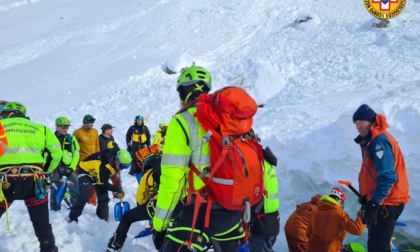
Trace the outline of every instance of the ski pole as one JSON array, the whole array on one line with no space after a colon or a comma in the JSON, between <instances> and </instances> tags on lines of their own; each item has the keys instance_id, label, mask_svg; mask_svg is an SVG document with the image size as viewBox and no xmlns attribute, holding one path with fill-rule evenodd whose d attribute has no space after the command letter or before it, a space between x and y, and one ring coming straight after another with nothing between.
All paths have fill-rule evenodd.
<instances>
[{"instance_id":1,"label":"ski pole","mask_svg":"<svg viewBox=\"0 0 420 252\"><path fill-rule=\"evenodd\" d=\"M342 180L339 180L338 183L341 184L345 185L359 198L359 202L362 206L366 205L367 201L366 203L366 198L361 195L351 184L351 182Z\"/></svg>"}]
</instances>

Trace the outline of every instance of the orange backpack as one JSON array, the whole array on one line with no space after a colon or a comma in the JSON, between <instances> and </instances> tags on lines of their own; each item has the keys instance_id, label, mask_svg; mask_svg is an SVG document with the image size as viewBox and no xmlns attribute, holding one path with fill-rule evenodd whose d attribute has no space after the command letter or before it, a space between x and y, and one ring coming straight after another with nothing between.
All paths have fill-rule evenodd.
<instances>
[{"instance_id":1,"label":"orange backpack","mask_svg":"<svg viewBox=\"0 0 420 252\"><path fill-rule=\"evenodd\" d=\"M146 147L141 149L136 152L135 153L136 159L137 159L136 163L139 168L142 169L143 164L145 160L148 157L153 154L162 154L159 144L154 144L149 147Z\"/></svg>"},{"instance_id":2,"label":"orange backpack","mask_svg":"<svg viewBox=\"0 0 420 252\"><path fill-rule=\"evenodd\" d=\"M257 111L258 107L254 99L249 96L245 90L237 87L229 86L218 90L211 94L201 94L198 98L196 116L204 129L208 131L207 135L210 149L210 168L208 172L209 176L204 176L195 166L191 165L190 167L188 195L196 194L196 206L202 202L207 202L210 206L213 200L228 210L244 210L244 221L249 222L250 207L261 201L264 190L263 157L262 148L252 130L253 118ZM192 180L193 172L200 176L205 184L204 188L207 199L200 198L201 193L193 188ZM209 210L206 214L205 226L208 226L209 220Z\"/></svg>"}]
</instances>

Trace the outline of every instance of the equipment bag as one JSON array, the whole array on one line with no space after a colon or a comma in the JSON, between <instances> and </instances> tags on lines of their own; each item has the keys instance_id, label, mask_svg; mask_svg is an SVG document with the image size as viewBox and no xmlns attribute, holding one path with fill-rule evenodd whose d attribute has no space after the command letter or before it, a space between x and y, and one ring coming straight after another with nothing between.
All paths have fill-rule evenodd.
<instances>
[{"instance_id":1,"label":"equipment bag","mask_svg":"<svg viewBox=\"0 0 420 252\"><path fill-rule=\"evenodd\" d=\"M161 154L161 150L159 144L154 144L149 147L146 147L141 149L136 152L135 153L136 159L137 159L136 161L139 167L140 169L140 166L142 170L143 164L144 162L147 157L153 154L157 154L159 155Z\"/></svg>"}]
</instances>

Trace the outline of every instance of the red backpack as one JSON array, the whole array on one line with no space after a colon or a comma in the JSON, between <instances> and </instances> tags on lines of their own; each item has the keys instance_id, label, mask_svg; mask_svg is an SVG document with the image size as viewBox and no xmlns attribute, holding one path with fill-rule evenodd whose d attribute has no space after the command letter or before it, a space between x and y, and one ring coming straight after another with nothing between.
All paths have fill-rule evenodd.
<instances>
[{"instance_id":1,"label":"red backpack","mask_svg":"<svg viewBox=\"0 0 420 252\"><path fill-rule=\"evenodd\" d=\"M210 150L210 168L208 172L209 176L205 176L193 165L190 166L190 173L188 177L189 182L188 195L196 194L196 209L203 202L208 202L208 210L206 214L205 226L208 226L209 220L209 210L213 200L228 210L244 210L244 221L249 222L250 206L254 205L260 201L264 192L263 169L263 157L262 148L252 130L253 118L257 111L258 107L254 99L250 97L244 89L229 86L218 90L211 94L201 94L198 98L196 116L204 129L208 131L206 136L211 135L208 139ZM204 189L196 190L193 188L192 171L201 177L205 184ZM205 189L206 201L198 192Z\"/></svg>"}]
</instances>

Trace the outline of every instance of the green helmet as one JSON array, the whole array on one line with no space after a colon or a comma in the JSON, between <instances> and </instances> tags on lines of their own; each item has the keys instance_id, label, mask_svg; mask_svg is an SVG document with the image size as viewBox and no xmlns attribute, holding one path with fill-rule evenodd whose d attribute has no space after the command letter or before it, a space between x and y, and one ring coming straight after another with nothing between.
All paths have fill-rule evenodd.
<instances>
[{"instance_id":1,"label":"green helmet","mask_svg":"<svg viewBox=\"0 0 420 252\"><path fill-rule=\"evenodd\" d=\"M166 127L167 127L167 124L165 123L160 123L159 126L159 128Z\"/></svg>"},{"instance_id":2,"label":"green helmet","mask_svg":"<svg viewBox=\"0 0 420 252\"><path fill-rule=\"evenodd\" d=\"M124 165L128 165L131 164L131 160L132 161L130 153L126 150L120 150L119 152L118 150L117 157L120 163Z\"/></svg>"},{"instance_id":3,"label":"green helmet","mask_svg":"<svg viewBox=\"0 0 420 252\"><path fill-rule=\"evenodd\" d=\"M365 247L359 243L355 242L351 242L351 243L344 245L343 244L342 251L349 252L365 252Z\"/></svg>"},{"instance_id":4,"label":"green helmet","mask_svg":"<svg viewBox=\"0 0 420 252\"><path fill-rule=\"evenodd\" d=\"M189 86L197 83L200 82L206 85L209 90L211 90L212 86L211 87L212 79L211 74L205 69L201 67L197 66L192 66L183 70L180 75L178 79L177 86L177 90L178 90L180 86Z\"/></svg>"},{"instance_id":5,"label":"green helmet","mask_svg":"<svg viewBox=\"0 0 420 252\"><path fill-rule=\"evenodd\" d=\"M24 116L26 116L26 111L27 113L26 107L22 104L18 102L7 102L3 107L1 111L1 113L5 113L10 112L19 113L23 115Z\"/></svg>"},{"instance_id":6,"label":"green helmet","mask_svg":"<svg viewBox=\"0 0 420 252\"><path fill-rule=\"evenodd\" d=\"M70 125L70 120L68 118L64 117L58 117L55 121L56 126L70 126L71 124Z\"/></svg>"}]
</instances>

